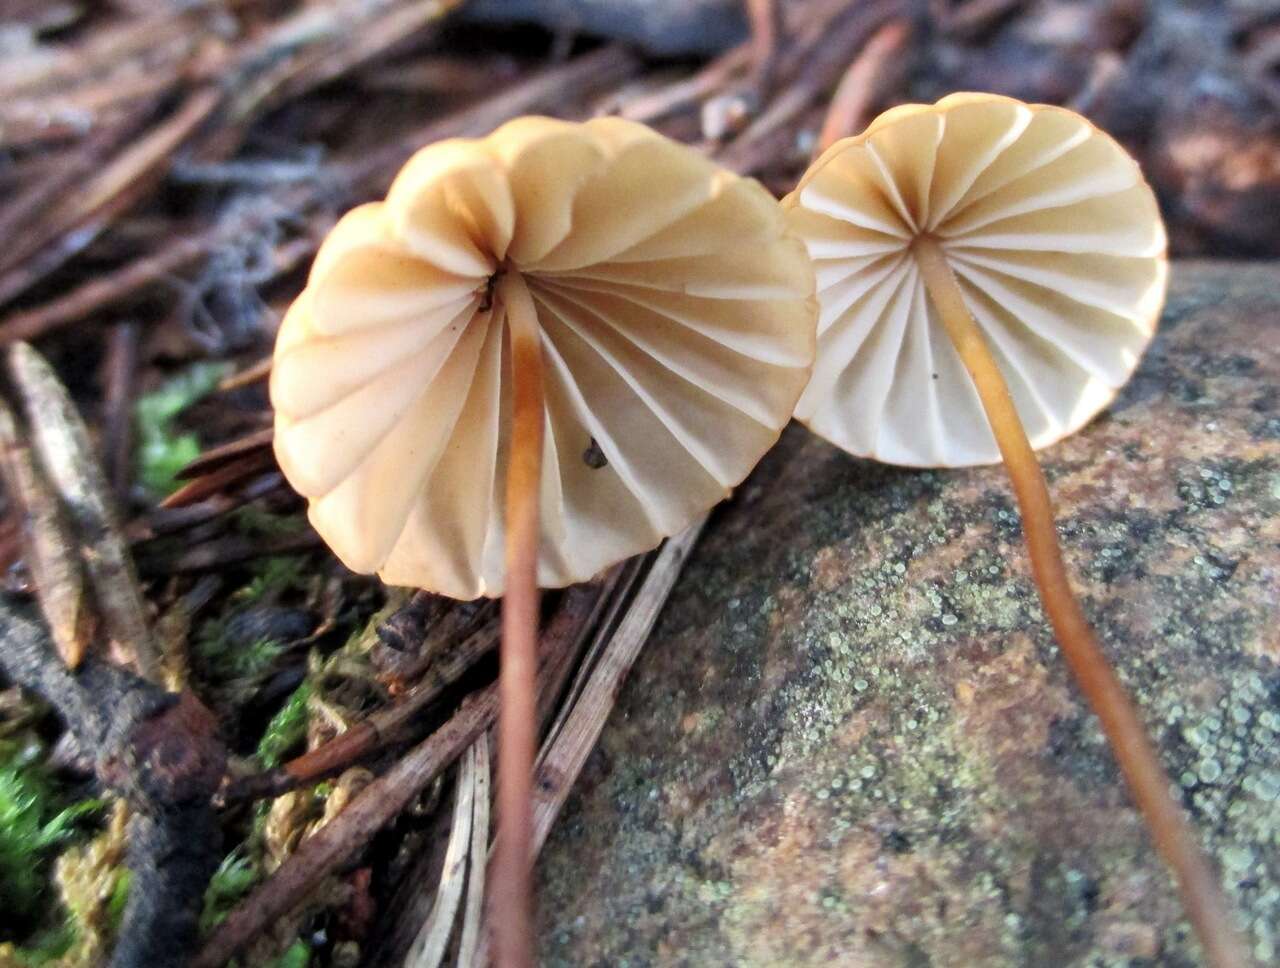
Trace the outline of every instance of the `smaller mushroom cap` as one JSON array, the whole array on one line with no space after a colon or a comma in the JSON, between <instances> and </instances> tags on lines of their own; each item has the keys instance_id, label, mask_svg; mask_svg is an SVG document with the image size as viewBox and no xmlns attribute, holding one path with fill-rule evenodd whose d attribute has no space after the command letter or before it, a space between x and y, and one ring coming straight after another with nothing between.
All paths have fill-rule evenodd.
<instances>
[{"instance_id":1,"label":"smaller mushroom cap","mask_svg":"<svg viewBox=\"0 0 1280 968\"><path fill-rule=\"evenodd\" d=\"M277 459L290 483L308 499L311 523L351 569L458 598L501 595L504 585L503 524L513 385L501 273L519 274L533 299L542 340L545 421L538 582L545 588L587 579L608 565L651 548L727 495L778 437L809 377L817 316L812 264L766 190L639 124L605 117L578 125L539 117L509 122L484 139L439 142L418 152L397 176L385 201L361 206L344 217L321 246L305 289L287 312L277 340L271 383Z\"/></svg>"},{"instance_id":2,"label":"smaller mushroom cap","mask_svg":"<svg viewBox=\"0 0 1280 968\"><path fill-rule=\"evenodd\" d=\"M813 376L795 415L820 435L855 454L905 466L963 466L996 462L1001 457L974 387L938 318L916 264L912 241L927 234L938 243L959 283L970 311L987 338L1033 446L1042 448L1077 430L1109 403L1131 374L1154 332L1167 286L1166 236L1153 194L1134 160L1110 137L1070 110L986 94L954 94L932 105L904 105L882 114L862 134L837 142L816 161L782 205L815 261L820 305L819 344Z\"/></svg>"}]
</instances>

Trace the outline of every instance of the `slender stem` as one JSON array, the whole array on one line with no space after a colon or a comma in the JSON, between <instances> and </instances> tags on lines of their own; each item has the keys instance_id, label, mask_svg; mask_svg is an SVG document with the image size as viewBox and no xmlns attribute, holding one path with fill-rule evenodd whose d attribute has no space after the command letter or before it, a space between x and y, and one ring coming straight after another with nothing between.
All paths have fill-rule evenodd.
<instances>
[{"instance_id":1,"label":"slender stem","mask_svg":"<svg viewBox=\"0 0 1280 968\"><path fill-rule=\"evenodd\" d=\"M1136 803L1145 818L1156 846L1175 875L1184 905L1205 950L1207 962L1215 968L1239 968L1250 963L1236 931L1218 882L1181 808L1171 799L1169 780L1133 704L1102 652L1069 584L1058 541L1051 502L1043 473L1025 432L1005 382L985 340L965 304L963 294L937 241L922 235L914 244L918 265L934 307L975 384L998 445L1017 498L1032 569L1045 608L1066 659L1080 687L1101 722Z\"/></svg>"},{"instance_id":2,"label":"slender stem","mask_svg":"<svg viewBox=\"0 0 1280 968\"><path fill-rule=\"evenodd\" d=\"M537 740L535 723L536 641L539 605L536 575L539 533L539 504L544 417L541 345L535 307L526 285L518 272L508 271L499 279L497 296L506 312L513 377L513 409L506 489L506 589L503 601L499 691L501 700L498 735L498 825L495 876L491 892L497 968L531 968L533 964L531 811L532 772Z\"/></svg>"}]
</instances>

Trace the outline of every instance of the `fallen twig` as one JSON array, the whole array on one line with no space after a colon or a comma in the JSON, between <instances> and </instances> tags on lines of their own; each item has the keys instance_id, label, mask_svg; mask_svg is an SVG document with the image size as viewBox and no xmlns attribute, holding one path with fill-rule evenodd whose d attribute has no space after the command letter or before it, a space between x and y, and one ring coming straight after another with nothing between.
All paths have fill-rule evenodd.
<instances>
[{"instance_id":1,"label":"fallen twig","mask_svg":"<svg viewBox=\"0 0 1280 968\"><path fill-rule=\"evenodd\" d=\"M271 771L242 778L231 785L224 795L227 801L279 796L290 790L335 774L391 742L401 738L405 729L467 671L477 660L496 646L498 638L496 622L468 637L425 677L394 704L371 714L333 739Z\"/></svg>"},{"instance_id":2,"label":"fallen twig","mask_svg":"<svg viewBox=\"0 0 1280 968\"><path fill-rule=\"evenodd\" d=\"M358 853L376 832L400 814L421 790L460 756L495 720L499 704L496 685L470 695L446 724L399 759L391 769L364 789L339 815L308 839L217 928L193 963L193 968L219 968L271 922L288 910L322 877L338 868ZM599 610L603 586L597 584L570 589L540 638L539 698L545 708L558 691Z\"/></svg>"},{"instance_id":3,"label":"fallen twig","mask_svg":"<svg viewBox=\"0 0 1280 968\"><path fill-rule=\"evenodd\" d=\"M816 38L799 74L766 109L722 151L717 159L725 166L743 173L753 173L761 166L763 157L756 146L778 130L784 129L819 97L833 86L854 54L866 41L868 36L899 9L899 3L895 2L859 5L850 13L833 21L831 31Z\"/></svg>"},{"instance_id":4,"label":"fallen twig","mask_svg":"<svg viewBox=\"0 0 1280 968\"><path fill-rule=\"evenodd\" d=\"M318 880L347 862L366 845L373 835L403 811L414 798L484 732L497 714L497 692L492 686L470 696L447 723L403 757L386 774L369 784L338 816L300 844L296 851L217 927L193 962L193 968L222 968L231 957L275 919L284 915Z\"/></svg>"},{"instance_id":5,"label":"fallen twig","mask_svg":"<svg viewBox=\"0 0 1280 968\"><path fill-rule=\"evenodd\" d=\"M658 553L621 621L609 636L607 646L560 730L544 747L536 767L536 781L534 789L534 848L540 850L573 784L595 744L614 705L621 685L644 644L706 522L704 516L683 532L667 541Z\"/></svg>"},{"instance_id":6,"label":"fallen twig","mask_svg":"<svg viewBox=\"0 0 1280 968\"><path fill-rule=\"evenodd\" d=\"M874 99L880 91L879 80L887 62L904 48L910 37L910 23L905 20L892 20L877 30L854 59L841 79L832 97L824 123L814 148L813 157L817 157L835 142L862 129Z\"/></svg>"},{"instance_id":7,"label":"fallen twig","mask_svg":"<svg viewBox=\"0 0 1280 968\"><path fill-rule=\"evenodd\" d=\"M128 866L134 875L111 963L114 968L163 968L182 964L193 943L206 885L220 858L220 831L210 803L225 766L225 750L216 738L214 717L191 694L173 695L90 654L73 673L51 649L47 635L18 604L0 596L0 667L14 681L45 699L66 722L81 749L95 751L98 780L125 797L136 811L130 827Z\"/></svg>"}]
</instances>

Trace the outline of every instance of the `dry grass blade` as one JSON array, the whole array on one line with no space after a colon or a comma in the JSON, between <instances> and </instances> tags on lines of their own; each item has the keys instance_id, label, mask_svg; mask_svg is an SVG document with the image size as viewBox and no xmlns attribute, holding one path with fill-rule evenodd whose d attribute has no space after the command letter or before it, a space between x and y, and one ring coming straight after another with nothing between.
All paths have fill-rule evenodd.
<instances>
[{"instance_id":1,"label":"dry grass blade","mask_svg":"<svg viewBox=\"0 0 1280 968\"><path fill-rule=\"evenodd\" d=\"M570 588L565 594L542 634L542 640L549 643L568 642L567 648L551 646L542 650L549 654L539 677L537 716L539 724L549 720L573 668L579 663L583 646L602 621L619 592L619 579L624 567L620 565L608 570L595 582ZM367 955L372 964L400 964L413 941L415 921L390 922L389 929ZM395 905L395 910L427 911L426 898L435 888L426 882L405 885L403 902ZM476 850L487 851L489 816L486 800L484 843ZM486 865L481 865L479 879L484 881ZM492 728L489 733L490 747L494 741ZM422 895L421 903L414 895ZM484 891L482 882L477 889Z\"/></svg>"},{"instance_id":2,"label":"dry grass blade","mask_svg":"<svg viewBox=\"0 0 1280 968\"><path fill-rule=\"evenodd\" d=\"M477 749L489 746L487 737L482 737L463 754L455 794L455 804L449 839L434 903L405 960L405 968L436 968L443 961L456 919L466 877L471 849L475 802L478 794Z\"/></svg>"},{"instance_id":3,"label":"dry grass blade","mask_svg":"<svg viewBox=\"0 0 1280 968\"><path fill-rule=\"evenodd\" d=\"M32 444L40 464L66 510L83 552L81 556L108 635L124 654L130 655L143 677L157 683L160 673L158 656L147 621L142 595L110 498L110 490L93 451L86 428L67 392L44 359L26 344L17 343L7 353L8 373L25 411Z\"/></svg>"},{"instance_id":4,"label":"dry grass blade","mask_svg":"<svg viewBox=\"0 0 1280 968\"><path fill-rule=\"evenodd\" d=\"M595 744L614 705L621 685L644 644L707 520L705 516L680 534L667 541L657 554L635 597L615 630L558 735L544 748L537 769L533 810L535 851L540 850L573 784Z\"/></svg>"},{"instance_id":5,"label":"dry grass blade","mask_svg":"<svg viewBox=\"0 0 1280 968\"><path fill-rule=\"evenodd\" d=\"M579 698L586 686L602 652L610 646L612 630L618 626L619 616L630 602L633 589L645 570L649 556L642 556L625 563L615 594L579 667L573 681L566 692L554 721L546 733L540 755L554 743L574 709Z\"/></svg>"},{"instance_id":6,"label":"dry grass blade","mask_svg":"<svg viewBox=\"0 0 1280 968\"><path fill-rule=\"evenodd\" d=\"M481 736L496 717L498 702L496 688L489 687L469 697L446 724L400 759L388 772L368 785L340 814L309 838L216 929L192 963L193 968L220 968L268 925L289 911L321 877L339 867L363 848L372 835L401 813L422 790L454 762L468 746Z\"/></svg>"},{"instance_id":7,"label":"dry grass blade","mask_svg":"<svg viewBox=\"0 0 1280 968\"><path fill-rule=\"evenodd\" d=\"M490 775L489 744L487 739L472 746L476 757L475 772L475 786L471 842L468 860L469 875L461 936L455 968L473 968L479 948L487 867L490 824Z\"/></svg>"}]
</instances>

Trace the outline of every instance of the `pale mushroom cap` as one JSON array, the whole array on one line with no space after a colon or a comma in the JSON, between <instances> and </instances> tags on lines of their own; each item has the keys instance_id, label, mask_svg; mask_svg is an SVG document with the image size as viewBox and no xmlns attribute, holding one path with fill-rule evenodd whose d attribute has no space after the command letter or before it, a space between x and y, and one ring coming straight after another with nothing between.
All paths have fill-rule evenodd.
<instances>
[{"instance_id":1,"label":"pale mushroom cap","mask_svg":"<svg viewBox=\"0 0 1280 968\"><path fill-rule=\"evenodd\" d=\"M535 302L542 339L546 409L539 585L553 588L589 578L616 561L649 549L727 495L779 436L809 376L817 315L813 270L802 242L790 234L777 203L763 188L638 124L604 117L581 124L523 117L482 139L446 141L422 149L403 167L384 201L358 207L342 219L321 246L305 290L288 311L278 336L271 385L277 458L289 482L308 499L311 523L351 569L458 598L501 595L504 585L503 518L512 382L503 305L492 301L494 272L520 272Z\"/></svg>"},{"instance_id":2,"label":"pale mushroom cap","mask_svg":"<svg viewBox=\"0 0 1280 968\"><path fill-rule=\"evenodd\" d=\"M924 233L938 241L999 364L1033 446L1044 447L1075 431L1102 409L1128 379L1153 334L1167 287L1166 237L1155 199L1136 163L1114 140L1071 111L987 94L956 94L931 105L907 105L885 112L863 134L837 142L818 159L782 205L794 230L804 239L816 266L820 307L819 345L812 379L795 414L818 434L854 454L907 466L963 466L996 462L1001 458L974 387L938 318L916 266L911 242Z\"/></svg>"}]
</instances>

